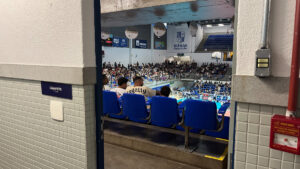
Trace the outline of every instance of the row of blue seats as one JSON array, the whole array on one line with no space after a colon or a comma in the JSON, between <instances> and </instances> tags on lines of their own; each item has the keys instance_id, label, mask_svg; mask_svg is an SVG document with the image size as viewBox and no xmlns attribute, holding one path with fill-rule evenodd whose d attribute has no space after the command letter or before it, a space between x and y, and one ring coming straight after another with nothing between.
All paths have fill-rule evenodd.
<instances>
[{"instance_id":1,"label":"row of blue seats","mask_svg":"<svg viewBox=\"0 0 300 169\"><path fill-rule=\"evenodd\" d=\"M233 44L233 41L229 39L230 40L220 40L210 39L208 40L207 40L205 44L207 45L214 44L225 44L223 45L228 44Z\"/></svg>"},{"instance_id":2,"label":"row of blue seats","mask_svg":"<svg viewBox=\"0 0 300 169\"><path fill-rule=\"evenodd\" d=\"M224 42L233 43L233 37L227 37L217 36L211 35L207 38L206 43L212 42L219 43L217 42L221 43Z\"/></svg>"},{"instance_id":3,"label":"row of blue seats","mask_svg":"<svg viewBox=\"0 0 300 169\"><path fill-rule=\"evenodd\" d=\"M233 38L235 36L232 34L225 34L223 35L209 35L209 37L226 37Z\"/></svg>"},{"instance_id":4,"label":"row of blue seats","mask_svg":"<svg viewBox=\"0 0 300 169\"><path fill-rule=\"evenodd\" d=\"M217 44L219 43L212 43L210 44L204 44L204 48L205 47L209 48L217 46L221 48L230 48L234 45L233 44L227 43Z\"/></svg>"},{"instance_id":5,"label":"row of blue seats","mask_svg":"<svg viewBox=\"0 0 300 169\"><path fill-rule=\"evenodd\" d=\"M205 49L225 49L223 50L227 49L225 50L230 50L234 47L230 46L221 46L217 45L214 45L210 46L204 46Z\"/></svg>"},{"instance_id":6,"label":"row of blue seats","mask_svg":"<svg viewBox=\"0 0 300 169\"><path fill-rule=\"evenodd\" d=\"M222 88L221 87L220 92L231 91L231 88L225 89L227 88ZM214 91L217 89L215 88L201 88L201 90L210 90Z\"/></svg>"},{"instance_id":7,"label":"row of blue seats","mask_svg":"<svg viewBox=\"0 0 300 169\"><path fill-rule=\"evenodd\" d=\"M216 47L223 48L232 48L232 44L218 44L214 43L212 44L205 44L204 47L207 48L212 48L218 46Z\"/></svg>"},{"instance_id":8,"label":"row of blue seats","mask_svg":"<svg viewBox=\"0 0 300 169\"><path fill-rule=\"evenodd\" d=\"M208 38L208 40L212 40L227 41L231 41L229 40L233 41L233 36L229 36L225 37L226 36L222 37L224 36L218 36L210 35Z\"/></svg>"},{"instance_id":9,"label":"row of blue seats","mask_svg":"<svg viewBox=\"0 0 300 169\"><path fill-rule=\"evenodd\" d=\"M226 96L217 96L216 100L219 101L227 101L228 99L228 97Z\"/></svg>"},{"instance_id":10,"label":"row of blue seats","mask_svg":"<svg viewBox=\"0 0 300 169\"><path fill-rule=\"evenodd\" d=\"M147 109L147 104L145 100L144 96L140 95L132 94L127 93L122 96L122 102L121 105L117 97L116 93L108 91L103 91L103 109L104 115L113 118L128 120L139 123L144 123L153 125L161 127L178 129L183 130L183 126L187 127L193 131L201 131L205 130L207 135L221 138L228 139L229 129L229 117L224 117L225 112L229 106L229 103L225 104L220 108L219 113L221 116L218 115L216 104L213 102L209 102L197 100L186 100L184 104L183 113L179 113L182 111L178 108L177 99L172 98L157 96L152 97L151 102L150 109ZM223 123L223 129L219 132L213 132L220 129L220 124Z\"/></svg>"}]
</instances>

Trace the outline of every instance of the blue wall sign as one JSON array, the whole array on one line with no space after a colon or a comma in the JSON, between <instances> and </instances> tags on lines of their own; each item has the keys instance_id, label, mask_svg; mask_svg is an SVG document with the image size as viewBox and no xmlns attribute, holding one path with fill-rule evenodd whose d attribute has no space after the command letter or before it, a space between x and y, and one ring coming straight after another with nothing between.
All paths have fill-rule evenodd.
<instances>
[{"instance_id":1,"label":"blue wall sign","mask_svg":"<svg viewBox=\"0 0 300 169\"><path fill-rule=\"evenodd\" d=\"M42 94L45 95L57 97L68 99L72 99L72 85L68 84L57 83L49 82L41 82Z\"/></svg>"},{"instance_id":2,"label":"blue wall sign","mask_svg":"<svg viewBox=\"0 0 300 169\"><path fill-rule=\"evenodd\" d=\"M176 50L186 50L188 46L186 42L185 43L186 39L185 36L185 32L177 32L176 40L176 44L175 42L173 47L175 51Z\"/></svg>"},{"instance_id":3,"label":"blue wall sign","mask_svg":"<svg viewBox=\"0 0 300 169\"><path fill-rule=\"evenodd\" d=\"M122 38L114 37L113 40L113 47L128 47L128 39L124 38Z\"/></svg>"},{"instance_id":4,"label":"blue wall sign","mask_svg":"<svg viewBox=\"0 0 300 169\"><path fill-rule=\"evenodd\" d=\"M136 48L141 48L146 49L147 47L147 40L136 40Z\"/></svg>"}]
</instances>

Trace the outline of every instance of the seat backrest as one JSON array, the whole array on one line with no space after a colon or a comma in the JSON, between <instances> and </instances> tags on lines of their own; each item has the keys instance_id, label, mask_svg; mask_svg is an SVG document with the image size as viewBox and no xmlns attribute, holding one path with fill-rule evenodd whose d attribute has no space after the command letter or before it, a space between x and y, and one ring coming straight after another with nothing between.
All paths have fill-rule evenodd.
<instances>
[{"instance_id":1,"label":"seat backrest","mask_svg":"<svg viewBox=\"0 0 300 169\"><path fill-rule=\"evenodd\" d=\"M120 106L118 100L117 96L115 92L107 91L103 91L103 114L106 115L117 114L121 112Z\"/></svg>"},{"instance_id":2,"label":"seat backrest","mask_svg":"<svg viewBox=\"0 0 300 169\"><path fill-rule=\"evenodd\" d=\"M224 103L221 107L218 112L220 114L225 114L230 105L230 103Z\"/></svg>"},{"instance_id":3,"label":"seat backrest","mask_svg":"<svg viewBox=\"0 0 300 169\"><path fill-rule=\"evenodd\" d=\"M184 124L189 127L197 129L206 130L215 130L218 128L217 115L217 110L216 103L212 102L196 100L187 100L186 102L185 111Z\"/></svg>"},{"instance_id":4,"label":"seat backrest","mask_svg":"<svg viewBox=\"0 0 300 169\"><path fill-rule=\"evenodd\" d=\"M122 97L123 102L122 106L123 108L123 112L129 119L130 120L137 122L141 122L144 123L148 121L144 119L150 114L148 114L146 105L145 98L143 95L134 94L125 93Z\"/></svg>"},{"instance_id":5,"label":"seat backrest","mask_svg":"<svg viewBox=\"0 0 300 169\"><path fill-rule=\"evenodd\" d=\"M177 125L179 121L179 117L177 101L176 99L172 98L158 96L154 96L153 98L152 96L151 113L151 124L163 127L172 127L173 125Z\"/></svg>"}]
</instances>

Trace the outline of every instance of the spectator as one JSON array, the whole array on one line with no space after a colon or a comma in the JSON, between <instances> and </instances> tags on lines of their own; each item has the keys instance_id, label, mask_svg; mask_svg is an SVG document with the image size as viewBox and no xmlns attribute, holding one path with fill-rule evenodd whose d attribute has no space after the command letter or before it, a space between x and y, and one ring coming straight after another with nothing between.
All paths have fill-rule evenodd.
<instances>
[{"instance_id":1,"label":"spectator","mask_svg":"<svg viewBox=\"0 0 300 169\"><path fill-rule=\"evenodd\" d=\"M128 65L128 67L124 67L124 65L118 64L103 63L103 70L106 74L111 76L113 81L119 77L135 76L138 74L143 77L147 77L147 79L156 80L160 80L164 81L180 77L183 78L193 78L197 79L201 78L212 79L214 80L219 78L223 78L226 73L230 65L222 63L221 64L211 63L205 63L198 67L196 63L187 63L179 64L175 62L171 62L165 61L167 62L154 64L152 63L142 64L136 63L138 64Z\"/></svg>"},{"instance_id":2,"label":"spectator","mask_svg":"<svg viewBox=\"0 0 300 169\"><path fill-rule=\"evenodd\" d=\"M111 90L111 91L116 92L117 96L120 97L125 93L126 93L126 91L128 79L124 78L125 77L120 77L118 80L118 87Z\"/></svg>"},{"instance_id":3,"label":"spectator","mask_svg":"<svg viewBox=\"0 0 300 169\"><path fill-rule=\"evenodd\" d=\"M110 90L111 89L108 84L109 82L109 80L105 74L103 74L102 77L103 86L103 90Z\"/></svg>"},{"instance_id":4,"label":"spectator","mask_svg":"<svg viewBox=\"0 0 300 169\"><path fill-rule=\"evenodd\" d=\"M165 97L169 97L169 94L170 96L171 91L169 87L170 86L163 86L160 91L160 95Z\"/></svg>"},{"instance_id":5,"label":"spectator","mask_svg":"<svg viewBox=\"0 0 300 169\"><path fill-rule=\"evenodd\" d=\"M128 93L144 95L146 97L152 97L156 95L157 94L158 94L160 93L147 87L143 86L143 78L139 76L135 76L137 77L134 77L133 82L134 80L134 86L131 86L127 87L126 92Z\"/></svg>"}]
</instances>

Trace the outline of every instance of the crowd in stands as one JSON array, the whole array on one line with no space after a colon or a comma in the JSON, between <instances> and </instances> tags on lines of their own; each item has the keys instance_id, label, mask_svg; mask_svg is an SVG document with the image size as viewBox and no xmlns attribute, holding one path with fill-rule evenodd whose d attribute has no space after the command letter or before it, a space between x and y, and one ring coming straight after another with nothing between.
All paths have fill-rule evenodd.
<instances>
[{"instance_id":1,"label":"crowd in stands","mask_svg":"<svg viewBox=\"0 0 300 169\"><path fill-rule=\"evenodd\" d=\"M137 63L126 67L122 64L113 63L115 64L107 63L103 62L103 73L106 74L111 81L116 81L120 77L124 77L132 81L134 76L140 76L150 81L163 81L181 78L207 79L211 79L218 80L224 77L227 73L229 69L229 65L224 63L204 63L200 66L197 66L197 63L186 63L178 64L175 62L171 62L167 61L163 63L153 63L141 64Z\"/></svg>"},{"instance_id":2,"label":"crowd in stands","mask_svg":"<svg viewBox=\"0 0 300 169\"><path fill-rule=\"evenodd\" d=\"M224 97L223 101L227 102L227 100L230 100L230 96L231 92L230 82L224 82L226 83L214 81L204 81L198 80L200 81L195 81L192 87L188 89L184 87L180 88L173 88L174 93L173 94L181 97L182 98L194 98L194 97L198 98L201 96L205 96L209 97L213 100L221 100L217 98L220 97ZM128 85L128 81L129 80L124 77L120 77L118 80L118 86L115 88L110 88L108 84L108 79L105 74L104 76L103 74L103 90L107 90L115 92L119 99L125 93L139 94L145 96L145 99L158 95L162 96L169 97L171 93L171 90L169 86L164 86L159 90L161 91L155 90L154 90L146 86L144 86L144 81L142 77L138 76L134 77L134 81L133 85Z\"/></svg>"},{"instance_id":3,"label":"crowd in stands","mask_svg":"<svg viewBox=\"0 0 300 169\"><path fill-rule=\"evenodd\" d=\"M175 95L179 95L182 98L200 98L200 96L202 96L201 99L204 96L208 98L210 98L206 100L217 101L223 100L222 101L222 102L226 102L230 100L231 90L231 86L230 82L226 82L210 81L202 81L200 80L195 82L191 88L180 87L182 88L173 88L174 93Z\"/></svg>"},{"instance_id":4,"label":"crowd in stands","mask_svg":"<svg viewBox=\"0 0 300 169\"><path fill-rule=\"evenodd\" d=\"M103 89L112 91L117 93L117 96L120 97L125 93L131 93L144 95L146 99L153 96L158 95L169 97L171 90L169 87L164 87L159 91L154 90L148 87L144 86L144 79L148 80L162 81L175 79L179 76L182 77L187 78L188 75L205 75L211 76L215 74L225 75L229 67L227 64L204 64L199 67L194 63L189 64L187 63L181 64L177 64L173 62L165 62L160 64L156 63L142 64L137 63L133 65L129 65L126 67L123 65L115 63L113 65L109 63L103 63ZM172 89L175 94L181 93L179 94L184 98L193 98L191 97L207 94L215 98L218 96L230 96L231 92L231 86L230 82L226 82L202 80L196 80L191 88L187 89L180 89L176 88ZM114 81L116 87L112 87L109 85L109 81ZM129 82L133 81L133 83Z\"/></svg>"},{"instance_id":5,"label":"crowd in stands","mask_svg":"<svg viewBox=\"0 0 300 169\"><path fill-rule=\"evenodd\" d=\"M199 93L218 94L216 95L225 95L227 96L231 94L231 86L230 82L225 82L225 83L214 81L216 82L209 81L201 82L203 81L198 81L197 83L196 81L193 87L194 90L198 90Z\"/></svg>"},{"instance_id":6,"label":"crowd in stands","mask_svg":"<svg viewBox=\"0 0 300 169\"><path fill-rule=\"evenodd\" d=\"M144 123L180 130L189 129L188 127L182 126L179 122L184 120L185 117L192 119L198 119L197 124L205 121L214 122L216 130L223 124L221 130L218 134L206 132L205 135L228 139L229 123L230 112L225 113L230 103L230 94L231 88L229 82L212 81L202 80L197 80L187 86L191 86L188 90L182 91L183 90L173 88L176 84L172 88L172 96L171 94L171 82L163 82L164 86L156 86L152 89L144 85L144 79L150 80L161 81L176 79L179 76L185 78L189 75L207 75L211 76L215 74L225 75L228 69L228 65L224 64L214 65L216 64L204 64L199 67L195 64L182 64L180 65L168 62L160 64L145 64L139 65L139 63L126 67L123 65L114 63L114 65L104 63L103 66L104 71L102 76L103 88L103 95L104 115L110 117L120 119L124 119L140 123ZM200 133L200 127L195 126L190 132ZM116 87L109 86L109 81L116 81ZM199 110L204 110L203 116L200 116ZM183 124L189 126L187 119ZM205 100L210 102L194 101L196 100ZM175 97L174 93L180 94ZM207 114L213 114L208 117ZM188 83L192 82L187 79ZM154 96L162 96L160 97L152 97ZM182 112L190 112L185 114ZM186 140L189 138L186 135ZM211 124L209 128L211 131ZM165 110L171 110L169 112ZM223 119L223 121L218 120Z\"/></svg>"}]
</instances>

